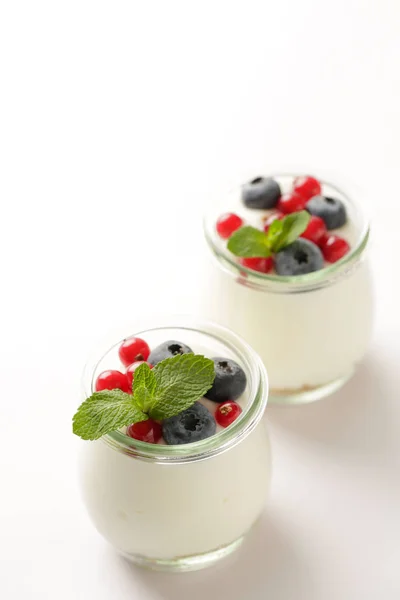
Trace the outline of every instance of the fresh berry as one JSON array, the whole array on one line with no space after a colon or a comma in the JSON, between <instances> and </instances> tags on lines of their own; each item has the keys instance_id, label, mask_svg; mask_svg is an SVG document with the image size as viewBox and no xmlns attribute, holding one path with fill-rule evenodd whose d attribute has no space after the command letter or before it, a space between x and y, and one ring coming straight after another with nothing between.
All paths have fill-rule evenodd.
<instances>
[{"instance_id":1,"label":"fresh berry","mask_svg":"<svg viewBox=\"0 0 400 600\"><path fill-rule=\"evenodd\" d=\"M308 212L323 219L328 230L336 229L341 227L347 222L347 216L345 206L340 200L328 197L317 195L307 202L306 207Z\"/></svg>"},{"instance_id":2,"label":"fresh berry","mask_svg":"<svg viewBox=\"0 0 400 600\"><path fill-rule=\"evenodd\" d=\"M326 234L327 230L325 223L322 218L312 215L306 229L301 236L302 238L307 239L312 242L318 245L321 240L324 236Z\"/></svg>"},{"instance_id":3,"label":"fresh berry","mask_svg":"<svg viewBox=\"0 0 400 600\"><path fill-rule=\"evenodd\" d=\"M145 361L136 361L127 367L126 372L126 376L131 389L134 377L134 373L135 371L140 365L145 363ZM152 369L153 368L153 364L148 366Z\"/></svg>"},{"instance_id":4,"label":"fresh berry","mask_svg":"<svg viewBox=\"0 0 400 600\"><path fill-rule=\"evenodd\" d=\"M162 424L162 431L165 442L169 445L178 444L185 444L199 441L215 434L216 430L216 423L214 418L208 409L199 402L195 402L192 406L175 416L165 419Z\"/></svg>"},{"instance_id":5,"label":"fresh berry","mask_svg":"<svg viewBox=\"0 0 400 600\"><path fill-rule=\"evenodd\" d=\"M278 275L285 276L293 276L302 275L322 269L324 265L324 260L320 249L313 243L308 240L300 238L279 252L275 256L275 269Z\"/></svg>"},{"instance_id":6,"label":"fresh berry","mask_svg":"<svg viewBox=\"0 0 400 600\"><path fill-rule=\"evenodd\" d=\"M338 236L332 235L327 235L322 241L320 246L324 257L326 261L332 263L336 262L345 256L349 252L350 248L348 242L344 239Z\"/></svg>"},{"instance_id":7,"label":"fresh berry","mask_svg":"<svg viewBox=\"0 0 400 600\"><path fill-rule=\"evenodd\" d=\"M101 373L97 378L95 385L95 391L108 390L119 389L125 392L131 392L131 386L130 386L126 375L116 370L108 370Z\"/></svg>"},{"instance_id":8,"label":"fresh berry","mask_svg":"<svg viewBox=\"0 0 400 600\"><path fill-rule=\"evenodd\" d=\"M321 185L319 181L313 177L309 176L300 176L295 178L293 185L293 190L300 195L305 199L308 200L314 196L321 194Z\"/></svg>"},{"instance_id":9,"label":"fresh berry","mask_svg":"<svg viewBox=\"0 0 400 600\"><path fill-rule=\"evenodd\" d=\"M217 231L220 237L224 239L228 239L233 233L243 225L243 220L237 215L233 213L225 213L218 218L216 226Z\"/></svg>"},{"instance_id":10,"label":"fresh berry","mask_svg":"<svg viewBox=\"0 0 400 600\"><path fill-rule=\"evenodd\" d=\"M300 211L304 209L307 202L308 201L295 192L289 192L291 193L283 194L277 206L278 210L283 213L287 214Z\"/></svg>"},{"instance_id":11,"label":"fresh berry","mask_svg":"<svg viewBox=\"0 0 400 600\"><path fill-rule=\"evenodd\" d=\"M128 427L126 432L128 436L137 440L155 444L161 439L162 435L162 426L157 422L151 419L132 424Z\"/></svg>"},{"instance_id":12,"label":"fresh berry","mask_svg":"<svg viewBox=\"0 0 400 600\"><path fill-rule=\"evenodd\" d=\"M176 355L181 354L193 353L192 349L186 345L178 341L173 340L169 340L161 344L152 350L149 357L147 362L153 366L165 359L170 358Z\"/></svg>"},{"instance_id":13,"label":"fresh berry","mask_svg":"<svg viewBox=\"0 0 400 600\"><path fill-rule=\"evenodd\" d=\"M273 178L257 177L256 178L245 184L242 189L242 199L244 203L248 208L257 209L270 209L276 206L281 196L281 190L279 185Z\"/></svg>"},{"instance_id":14,"label":"fresh berry","mask_svg":"<svg viewBox=\"0 0 400 600\"><path fill-rule=\"evenodd\" d=\"M219 403L229 400L237 400L245 390L247 381L246 376L243 370L236 362L231 359L218 357L213 359L215 372L215 378L212 386L205 395L206 398Z\"/></svg>"},{"instance_id":15,"label":"fresh berry","mask_svg":"<svg viewBox=\"0 0 400 600\"><path fill-rule=\"evenodd\" d=\"M240 405L233 401L229 401L223 403L218 406L215 415L216 420L219 425L225 428L232 424L238 417L242 411Z\"/></svg>"},{"instance_id":16,"label":"fresh berry","mask_svg":"<svg viewBox=\"0 0 400 600\"><path fill-rule=\"evenodd\" d=\"M271 224L276 220L280 220L286 216L282 213L283 212L277 211L267 217L264 221L264 232L268 231Z\"/></svg>"},{"instance_id":17,"label":"fresh berry","mask_svg":"<svg viewBox=\"0 0 400 600\"><path fill-rule=\"evenodd\" d=\"M241 258L239 262L243 266L249 269L263 273L269 273L272 269L273 265L273 261L271 257L263 258L251 257L253 258Z\"/></svg>"},{"instance_id":18,"label":"fresh berry","mask_svg":"<svg viewBox=\"0 0 400 600\"><path fill-rule=\"evenodd\" d=\"M150 349L147 343L140 338L132 337L123 341L119 349L119 357L124 366L126 367L137 361L146 361L150 353Z\"/></svg>"}]
</instances>

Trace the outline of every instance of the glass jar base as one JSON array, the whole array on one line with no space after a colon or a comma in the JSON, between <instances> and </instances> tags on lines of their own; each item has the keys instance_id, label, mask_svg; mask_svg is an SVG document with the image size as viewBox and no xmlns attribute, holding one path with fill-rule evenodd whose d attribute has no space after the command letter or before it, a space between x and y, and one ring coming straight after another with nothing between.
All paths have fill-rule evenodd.
<instances>
[{"instance_id":1,"label":"glass jar base","mask_svg":"<svg viewBox=\"0 0 400 600\"><path fill-rule=\"evenodd\" d=\"M350 372L343 377L323 385L316 387L311 387L305 386L302 388L296 390L286 389L283 390L271 389L268 400L270 404L289 405L300 405L315 402L328 396L339 390L354 374L354 368Z\"/></svg>"},{"instance_id":2,"label":"glass jar base","mask_svg":"<svg viewBox=\"0 0 400 600\"><path fill-rule=\"evenodd\" d=\"M120 553L127 559L138 566L152 570L161 571L175 572L194 571L209 567L218 561L226 557L236 550L243 542L244 536L227 545L203 554L178 557L174 559L155 559L136 554Z\"/></svg>"}]
</instances>

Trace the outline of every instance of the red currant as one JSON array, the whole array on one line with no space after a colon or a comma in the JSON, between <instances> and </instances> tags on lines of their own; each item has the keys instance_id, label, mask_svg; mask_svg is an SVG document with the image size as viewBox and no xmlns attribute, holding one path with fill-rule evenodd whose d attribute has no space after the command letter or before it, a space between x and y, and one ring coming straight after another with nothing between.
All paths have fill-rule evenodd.
<instances>
[{"instance_id":1,"label":"red currant","mask_svg":"<svg viewBox=\"0 0 400 600\"><path fill-rule=\"evenodd\" d=\"M283 213L287 214L304 210L307 200L295 192L291 192L281 196L277 206L278 210Z\"/></svg>"},{"instance_id":2,"label":"red currant","mask_svg":"<svg viewBox=\"0 0 400 600\"><path fill-rule=\"evenodd\" d=\"M326 233L327 229L325 223L321 217L315 216L311 216L310 220L305 231L301 235L301 237L309 240L318 245Z\"/></svg>"},{"instance_id":3,"label":"red currant","mask_svg":"<svg viewBox=\"0 0 400 600\"><path fill-rule=\"evenodd\" d=\"M136 361L146 361L148 358L150 353L150 349L147 343L140 338L132 337L123 341L119 349L119 357L124 366L126 367L130 365Z\"/></svg>"},{"instance_id":4,"label":"red currant","mask_svg":"<svg viewBox=\"0 0 400 600\"><path fill-rule=\"evenodd\" d=\"M220 237L224 239L228 239L234 232L242 226L243 220L237 215L233 213L225 213L218 218L216 226L217 231Z\"/></svg>"},{"instance_id":5,"label":"red currant","mask_svg":"<svg viewBox=\"0 0 400 600\"><path fill-rule=\"evenodd\" d=\"M115 370L108 370L103 372L98 376L96 381L95 386L96 391L107 390L119 389L125 392L131 392L131 387L128 382L127 376L119 371Z\"/></svg>"},{"instance_id":6,"label":"red currant","mask_svg":"<svg viewBox=\"0 0 400 600\"><path fill-rule=\"evenodd\" d=\"M350 249L350 246L346 240L338 236L334 235L326 235L320 244L321 250L326 261L331 263L335 263L348 253Z\"/></svg>"},{"instance_id":7,"label":"red currant","mask_svg":"<svg viewBox=\"0 0 400 600\"><path fill-rule=\"evenodd\" d=\"M140 365L145 363L145 361L137 361L129 365L129 366L126 371L126 376L129 384L132 389L132 385L134 377L134 373L135 371ZM150 369L152 369L153 367L154 366L149 364Z\"/></svg>"},{"instance_id":8,"label":"red currant","mask_svg":"<svg viewBox=\"0 0 400 600\"><path fill-rule=\"evenodd\" d=\"M268 273L272 270L273 264L272 256L267 258L261 257L253 257L251 258L241 258L239 262L243 266L249 269L263 273Z\"/></svg>"},{"instance_id":9,"label":"red currant","mask_svg":"<svg viewBox=\"0 0 400 600\"><path fill-rule=\"evenodd\" d=\"M275 220L279 220L285 217L285 215L281 212L275 212L270 215L270 216L265 219L264 224L264 231L267 232L270 226Z\"/></svg>"},{"instance_id":10,"label":"red currant","mask_svg":"<svg viewBox=\"0 0 400 600\"><path fill-rule=\"evenodd\" d=\"M235 402L231 401L227 401L219 405L216 411L215 416L217 423L221 426L225 428L232 424L238 417L242 411L240 405Z\"/></svg>"},{"instance_id":11,"label":"red currant","mask_svg":"<svg viewBox=\"0 0 400 600\"><path fill-rule=\"evenodd\" d=\"M161 439L162 435L162 428L160 424L152 419L148 419L131 425L127 428L127 435L135 439L146 442L151 443L157 443Z\"/></svg>"},{"instance_id":12,"label":"red currant","mask_svg":"<svg viewBox=\"0 0 400 600\"><path fill-rule=\"evenodd\" d=\"M311 197L321 194L321 185L318 180L313 177L309 176L300 176L295 178L293 185L293 190L298 194L308 201Z\"/></svg>"}]
</instances>

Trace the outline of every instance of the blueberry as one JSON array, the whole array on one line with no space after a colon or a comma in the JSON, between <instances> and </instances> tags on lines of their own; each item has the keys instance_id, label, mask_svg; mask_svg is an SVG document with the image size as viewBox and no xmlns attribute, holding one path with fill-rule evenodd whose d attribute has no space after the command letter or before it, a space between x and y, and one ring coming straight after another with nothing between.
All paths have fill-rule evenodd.
<instances>
[{"instance_id":1,"label":"blueberry","mask_svg":"<svg viewBox=\"0 0 400 600\"><path fill-rule=\"evenodd\" d=\"M165 442L169 445L178 444L185 444L199 441L215 434L216 430L216 422L210 411L199 402L195 402L192 406L175 416L165 419L162 424L162 431Z\"/></svg>"},{"instance_id":2,"label":"blueberry","mask_svg":"<svg viewBox=\"0 0 400 600\"><path fill-rule=\"evenodd\" d=\"M242 191L242 199L244 203L248 208L259 209L270 209L276 206L281 196L281 190L279 184L272 178L258 177L243 185Z\"/></svg>"},{"instance_id":3,"label":"blueberry","mask_svg":"<svg viewBox=\"0 0 400 600\"><path fill-rule=\"evenodd\" d=\"M161 344L152 350L148 358L148 364L155 365L165 359L170 358L176 355L180 354L193 353L192 349L186 345L178 341L173 340L169 340Z\"/></svg>"},{"instance_id":4,"label":"blueberry","mask_svg":"<svg viewBox=\"0 0 400 600\"><path fill-rule=\"evenodd\" d=\"M275 256L275 269L278 275L287 276L293 276L305 274L322 269L324 265L323 255L317 245L306 239L300 238L279 252Z\"/></svg>"},{"instance_id":5,"label":"blueberry","mask_svg":"<svg viewBox=\"0 0 400 600\"><path fill-rule=\"evenodd\" d=\"M224 402L228 400L235 400L241 396L246 387L246 376L242 368L234 361L230 359L217 357L212 359L214 361L215 375L214 383L205 395L205 397L215 402Z\"/></svg>"},{"instance_id":6,"label":"blueberry","mask_svg":"<svg viewBox=\"0 0 400 600\"><path fill-rule=\"evenodd\" d=\"M319 195L310 199L306 205L306 208L308 212L323 219L328 230L330 230L342 227L347 222L347 216L345 206L340 200Z\"/></svg>"}]
</instances>

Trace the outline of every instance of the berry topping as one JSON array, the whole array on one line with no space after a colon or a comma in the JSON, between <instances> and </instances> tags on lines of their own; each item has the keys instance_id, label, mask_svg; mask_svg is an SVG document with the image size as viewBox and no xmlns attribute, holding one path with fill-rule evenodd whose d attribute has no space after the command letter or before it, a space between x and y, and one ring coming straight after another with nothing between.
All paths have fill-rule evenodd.
<instances>
[{"instance_id":1,"label":"berry topping","mask_svg":"<svg viewBox=\"0 0 400 600\"><path fill-rule=\"evenodd\" d=\"M165 442L170 445L175 444L185 444L199 441L215 434L216 430L216 423L214 418L208 409L198 402L195 402L192 406L175 416L165 419L162 424L162 431Z\"/></svg>"},{"instance_id":2,"label":"berry topping","mask_svg":"<svg viewBox=\"0 0 400 600\"><path fill-rule=\"evenodd\" d=\"M257 209L270 209L276 206L281 196L281 190L279 185L273 178L257 177L246 184L245 183L242 189L242 199L244 203L248 208Z\"/></svg>"},{"instance_id":3,"label":"berry topping","mask_svg":"<svg viewBox=\"0 0 400 600\"><path fill-rule=\"evenodd\" d=\"M311 216L311 218L306 229L301 236L301 237L309 240L314 243L318 245L319 243L326 233L327 229L324 221L322 218L315 216Z\"/></svg>"},{"instance_id":4,"label":"berry topping","mask_svg":"<svg viewBox=\"0 0 400 600\"><path fill-rule=\"evenodd\" d=\"M160 424L152 419L149 419L144 421L138 422L133 424L128 427L126 432L129 437L142 441L155 444L161 439L162 435L162 428Z\"/></svg>"},{"instance_id":5,"label":"berry topping","mask_svg":"<svg viewBox=\"0 0 400 600\"><path fill-rule=\"evenodd\" d=\"M308 240L299 238L290 245L286 247L275 255L275 269L278 275L285 276L293 276L302 275L322 269L324 265L324 260L320 249L313 243Z\"/></svg>"},{"instance_id":6,"label":"berry topping","mask_svg":"<svg viewBox=\"0 0 400 600\"><path fill-rule=\"evenodd\" d=\"M192 349L186 345L178 341L173 340L169 340L161 344L154 349L153 349L148 358L148 363L153 366L165 359L170 358L179 354L182 355L182 354L193 353Z\"/></svg>"},{"instance_id":7,"label":"berry topping","mask_svg":"<svg viewBox=\"0 0 400 600\"><path fill-rule=\"evenodd\" d=\"M119 357L124 366L126 367L137 361L146 361L148 358L150 353L150 349L147 343L140 338L132 337L123 341L119 349Z\"/></svg>"},{"instance_id":8,"label":"berry topping","mask_svg":"<svg viewBox=\"0 0 400 600\"><path fill-rule=\"evenodd\" d=\"M336 262L345 256L349 252L350 248L348 242L344 239L338 236L332 235L326 235L323 239L320 245L323 255L326 261L332 263Z\"/></svg>"},{"instance_id":9,"label":"berry topping","mask_svg":"<svg viewBox=\"0 0 400 600\"><path fill-rule=\"evenodd\" d=\"M272 270L273 266L273 261L271 257L264 258L260 257L260 258L255 257L253 258L241 258L239 262L243 266L249 269L263 273L268 273Z\"/></svg>"},{"instance_id":10,"label":"berry topping","mask_svg":"<svg viewBox=\"0 0 400 600\"><path fill-rule=\"evenodd\" d=\"M205 395L206 398L219 403L229 400L237 400L245 390L247 381L246 376L243 370L236 362L231 359L217 357L213 359L215 371L215 378L212 386Z\"/></svg>"},{"instance_id":11,"label":"berry topping","mask_svg":"<svg viewBox=\"0 0 400 600\"><path fill-rule=\"evenodd\" d=\"M347 216L345 206L340 200L328 197L318 195L310 199L306 205L306 210L313 215L322 218L324 221L328 230L336 229L341 227L347 222Z\"/></svg>"},{"instance_id":12,"label":"berry topping","mask_svg":"<svg viewBox=\"0 0 400 600\"><path fill-rule=\"evenodd\" d=\"M218 406L215 415L216 420L219 425L225 428L232 424L238 417L242 411L241 407L237 403L232 401L228 401L223 403Z\"/></svg>"},{"instance_id":13,"label":"berry topping","mask_svg":"<svg viewBox=\"0 0 400 600\"><path fill-rule=\"evenodd\" d=\"M131 392L131 386L130 386L126 375L116 370L108 370L101 373L97 378L95 385L95 391L108 390L119 389L125 392Z\"/></svg>"},{"instance_id":14,"label":"berry topping","mask_svg":"<svg viewBox=\"0 0 400 600\"><path fill-rule=\"evenodd\" d=\"M304 209L307 202L306 199L295 192L289 192L291 193L283 194L277 206L278 210L283 213L287 214L300 211Z\"/></svg>"},{"instance_id":15,"label":"berry topping","mask_svg":"<svg viewBox=\"0 0 400 600\"><path fill-rule=\"evenodd\" d=\"M242 226L243 220L237 215L233 213L225 213L218 218L216 226L217 231L220 237L224 239L228 239L234 232Z\"/></svg>"},{"instance_id":16,"label":"berry topping","mask_svg":"<svg viewBox=\"0 0 400 600\"><path fill-rule=\"evenodd\" d=\"M137 368L146 361L136 361L127 367L126 372L126 376L131 389L134 377L134 373ZM152 370L153 366L149 364L149 366Z\"/></svg>"},{"instance_id":17,"label":"berry topping","mask_svg":"<svg viewBox=\"0 0 400 600\"><path fill-rule=\"evenodd\" d=\"M268 230L271 224L276 220L280 220L284 218L285 216L282 212L278 211L276 211L264 219L264 232L268 232Z\"/></svg>"},{"instance_id":18,"label":"berry topping","mask_svg":"<svg viewBox=\"0 0 400 600\"><path fill-rule=\"evenodd\" d=\"M293 185L293 191L300 195L305 199L308 200L314 196L321 194L321 185L318 180L313 177L309 176L300 176L295 178Z\"/></svg>"}]
</instances>

